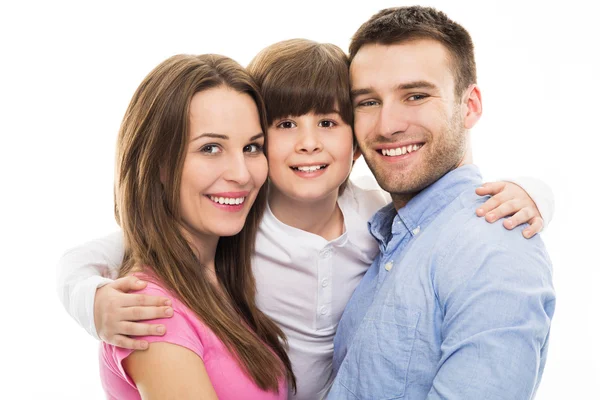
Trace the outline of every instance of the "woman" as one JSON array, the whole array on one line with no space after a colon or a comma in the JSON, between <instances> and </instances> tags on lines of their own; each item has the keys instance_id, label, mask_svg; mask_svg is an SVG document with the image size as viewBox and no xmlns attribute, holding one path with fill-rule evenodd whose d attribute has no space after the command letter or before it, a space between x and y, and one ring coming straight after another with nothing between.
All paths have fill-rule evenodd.
<instances>
[{"instance_id":1,"label":"woman","mask_svg":"<svg viewBox=\"0 0 600 400\"><path fill-rule=\"evenodd\" d=\"M255 302L255 284L250 265L258 224L265 206L267 163L263 150L266 129L264 105L254 83L242 67L227 57L213 55L180 55L169 58L154 69L139 86L126 112L118 137L115 198L116 218L123 230L125 245L125 257L120 277L133 274L150 282L142 292L172 297L172 316L166 324L167 332L164 336L150 338L148 351L138 352L103 344L101 354L101 376L103 385L109 397L120 399L158 398L281 399L287 397L287 382L295 385L282 331L257 308Z\"/></svg>"}]
</instances>

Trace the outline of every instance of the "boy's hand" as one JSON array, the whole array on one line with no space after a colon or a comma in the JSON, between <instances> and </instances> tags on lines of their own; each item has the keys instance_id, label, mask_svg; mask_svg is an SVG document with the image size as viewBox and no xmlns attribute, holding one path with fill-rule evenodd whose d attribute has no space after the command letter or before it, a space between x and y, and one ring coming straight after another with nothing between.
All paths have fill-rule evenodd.
<instances>
[{"instance_id":1,"label":"boy's hand","mask_svg":"<svg viewBox=\"0 0 600 400\"><path fill-rule=\"evenodd\" d=\"M165 334L165 325L139 323L138 321L169 317L173 315L170 299L164 297L127 293L131 291L141 290L146 287L147 283L134 276L128 276L116 280L109 284L97 289L94 302L94 320L98 335L104 341L115 346L135 350L144 350L148 348L148 341L138 340L127 336L160 336Z\"/></svg>"},{"instance_id":2,"label":"boy's hand","mask_svg":"<svg viewBox=\"0 0 600 400\"><path fill-rule=\"evenodd\" d=\"M502 182L485 183L482 187L476 189L476 193L481 196L488 195L493 196L480 207L476 210L476 214L481 217L485 215L486 221L492 223L508 215L513 215L503 222L503 226L507 229L511 230L515 227L524 223L529 223L529 227L525 229L522 233L525 238L530 238L543 229L543 220L539 211L535 203L524 189L514 183Z\"/></svg>"}]
</instances>

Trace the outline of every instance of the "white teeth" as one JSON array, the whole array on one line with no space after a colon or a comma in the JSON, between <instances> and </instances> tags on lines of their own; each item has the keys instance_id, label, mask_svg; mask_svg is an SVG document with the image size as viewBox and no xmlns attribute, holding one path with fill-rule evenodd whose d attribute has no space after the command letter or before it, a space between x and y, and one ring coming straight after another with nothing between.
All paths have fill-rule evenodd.
<instances>
[{"instance_id":1,"label":"white teeth","mask_svg":"<svg viewBox=\"0 0 600 400\"><path fill-rule=\"evenodd\" d=\"M303 166L295 167L297 170L305 172L312 172L325 168L326 165L323 165L319 166Z\"/></svg>"},{"instance_id":2,"label":"white teeth","mask_svg":"<svg viewBox=\"0 0 600 400\"><path fill-rule=\"evenodd\" d=\"M381 151L384 156L398 156L413 152L419 149L423 146L421 145L413 144L415 145L411 145L397 148L393 149L382 149Z\"/></svg>"},{"instance_id":3,"label":"white teeth","mask_svg":"<svg viewBox=\"0 0 600 400\"><path fill-rule=\"evenodd\" d=\"M216 203L227 205L237 205L243 203L245 199L245 197L237 198L227 198L221 197L209 196L212 201Z\"/></svg>"}]
</instances>

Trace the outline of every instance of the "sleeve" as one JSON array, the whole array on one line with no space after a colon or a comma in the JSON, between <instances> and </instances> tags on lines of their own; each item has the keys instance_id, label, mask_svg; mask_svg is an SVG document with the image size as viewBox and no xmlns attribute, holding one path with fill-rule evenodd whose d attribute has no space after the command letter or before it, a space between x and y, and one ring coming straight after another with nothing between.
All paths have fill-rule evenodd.
<instances>
[{"instance_id":1,"label":"sleeve","mask_svg":"<svg viewBox=\"0 0 600 400\"><path fill-rule=\"evenodd\" d=\"M529 399L534 397L547 354L547 342L555 306L555 297L551 275L551 265L540 238L534 239L537 243L515 240L507 241L497 237L493 241L480 230L467 240L462 235L460 241L455 241L437 265L434 282L442 315L441 332L441 356L437 372L427 399ZM511 232L500 232L505 238Z\"/></svg>"},{"instance_id":2,"label":"sleeve","mask_svg":"<svg viewBox=\"0 0 600 400\"><path fill-rule=\"evenodd\" d=\"M519 177L512 179L505 179L505 181L514 183L524 189L532 199L536 205L544 221L544 225L543 228L546 229L553 218L554 210L554 197L551 187L539 179L531 177Z\"/></svg>"},{"instance_id":3,"label":"sleeve","mask_svg":"<svg viewBox=\"0 0 600 400\"><path fill-rule=\"evenodd\" d=\"M99 340L94 321L94 301L96 290L116 278L124 255L123 234L119 231L110 235L84 244L67 251L59 260L57 266L57 289L59 298L69 315L92 336Z\"/></svg>"},{"instance_id":4,"label":"sleeve","mask_svg":"<svg viewBox=\"0 0 600 400\"><path fill-rule=\"evenodd\" d=\"M175 298L173 301L173 308L174 312L172 317L168 318L149 320L148 323L153 324L163 324L166 328L166 333L162 336L141 336L139 339L148 341L150 343L161 342L178 345L186 348L197 354L200 358L204 359L204 346L202 339L206 332L204 326L191 311ZM104 356L109 358L117 367L120 374L131 385L136 388L135 384L125 371L123 367L123 360L133 353L134 350L121 348L106 343L102 343L102 349ZM156 284L149 282L146 288L136 292L156 296L173 297L171 294Z\"/></svg>"}]
</instances>

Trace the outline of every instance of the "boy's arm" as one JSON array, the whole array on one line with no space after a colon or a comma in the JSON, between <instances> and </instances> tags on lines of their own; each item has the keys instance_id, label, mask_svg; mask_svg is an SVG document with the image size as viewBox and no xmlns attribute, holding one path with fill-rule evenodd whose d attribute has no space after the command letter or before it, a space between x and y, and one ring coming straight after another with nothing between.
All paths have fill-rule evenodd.
<instances>
[{"instance_id":1,"label":"boy's arm","mask_svg":"<svg viewBox=\"0 0 600 400\"><path fill-rule=\"evenodd\" d=\"M486 183L475 191L479 196L492 195L476 212L478 216L484 216L488 222L494 222L506 216L512 216L503 222L504 228L511 229L524 223L529 223L530 227L523 231L523 236L530 238L549 225L554 213L554 198L551 188L541 180L531 177L520 177L512 180Z\"/></svg>"},{"instance_id":2,"label":"boy's arm","mask_svg":"<svg viewBox=\"0 0 600 400\"><path fill-rule=\"evenodd\" d=\"M70 250L62 256L57 265L57 288L59 297L67 312L92 336L117 346L133 349L147 349L147 342L134 340L124 335L152 335L165 333L158 330L159 325L149 325L134 322L141 320L152 319L167 316L169 299L161 297L126 293L144 288L146 284L133 277L126 277L115 280L124 254L122 233L120 231L110 235L90 242Z\"/></svg>"}]
</instances>

